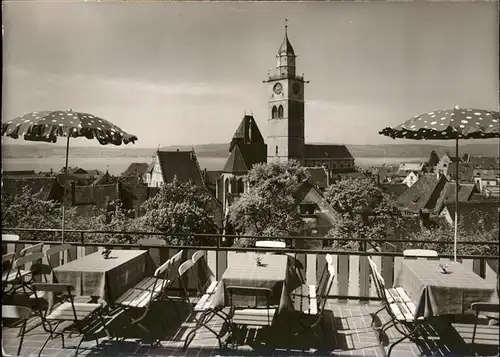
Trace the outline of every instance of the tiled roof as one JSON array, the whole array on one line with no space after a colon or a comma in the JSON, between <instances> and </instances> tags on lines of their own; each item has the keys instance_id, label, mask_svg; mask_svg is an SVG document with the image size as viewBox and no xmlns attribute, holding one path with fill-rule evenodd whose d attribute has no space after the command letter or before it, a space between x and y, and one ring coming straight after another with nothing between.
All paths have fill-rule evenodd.
<instances>
[{"instance_id":1,"label":"tiled roof","mask_svg":"<svg viewBox=\"0 0 500 357\"><path fill-rule=\"evenodd\" d=\"M247 173L249 169L246 164L242 154L240 150L239 145L235 145L231 151L227 161L223 168L223 172L230 173L238 174L242 174Z\"/></svg>"},{"instance_id":2,"label":"tiled roof","mask_svg":"<svg viewBox=\"0 0 500 357\"><path fill-rule=\"evenodd\" d=\"M267 147L265 144L257 143L252 143L248 144L238 144L233 147L224 167L223 172L244 174L250 170L254 164L258 163L262 163L267 161Z\"/></svg>"},{"instance_id":3,"label":"tiled roof","mask_svg":"<svg viewBox=\"0 0 500 357\"><path fill-rule=\"evenodd\" d=\"M499 177L500 173L498 169L475 169L474 168L473 173L474 178L479 177L484 179L488 179L493 180Z\"/></svg>"},{"instance_id":4,"label":"tiled roof","mask_svg":"<svg viewBox=\"0 0 500 357\"><path fill-rule=\"evenodd\" d=\"M112 184L117 182L118 181L107 172L106 172L95 179L92 185L97 185Z\"/></svg>"},{"instance_id":5,"label":"tiled roof","mask_svg":"<svg viewBox=\"0 0 500 357\"><path fill-rule=\"evenodd\" d=\"M168 183L173 181L175 175L179 181L186 182L190 181L199 186L204 188L204 183L194 151L158 151L157 153L163 177L164 182Z\"/></svg>"},{"instance_id":6,"label":"tiled roof","mask_svg":"<svg viewBox=\"0 0 500 357\"><path fill-rule=\"evenodd\" d=\"M215 186L218 178L220 177L223 171L219 170L215 171L205 170L204 173L204 179L206 184L209 185Z\"/></svg>"},{"instance_id":7,"label":"tiled roof","mask_svg":"<svg viewBox=\"0 0 500 357\"><path fill-rule=\"evenodd\" d=\"M122 177L123 176L143 175L149 171L147 171L149 166L147 163L140 163L134 162L136 163L131 163L127 169L122 173Z\"/></svg>"},{"instance_id":8,"label":"tiled roof","mask_svg":"<svg viewBox=\"0 0 500 357\"><path fill-rule=\"evenodd\" d=\"M408 188L409 187L405 184L395 184L390 183L386 184L381 184L380 187L383 191L391 194L397 197L398 197L404 193Z\"/></svg>"},{"instance_id":9,"label":"tiled roof","mask_svg":"<svg viewBox=\"0 0 500 357\"><path fill-rule=\"evenodd\" d=\"M25 170L23 171L2 171L2 175L5 176L32 176L36 175L34 170Z\"/></svg>"},{"instance_id":10,"label":"tiled roof","mask_svg":"<svg viewBox=\"0 0 500 357\"><path fill-rule=\"evenodd\" d=\"M458 208L459 222L464 225L465 229L476 228L478 223L482 223L487 231L492 228L495 224L498 224L498 218L500 211L500 203L497 201L489 201L479 201L459 202ZM449 203L445 205L449 213L453 222L455 217L456 203ZM482 221L483 222L478 222L478 218Z\"/></svg>"},{"instance_id":11,"label":"tiled roof","mask_svg":"<svg viewBox=\"0 0 500 357\"><path fill-rule=\"evenodd\" d=\"M468 164L474 168L485 169L497 169L497 171L499 167L499 163L497 158L493 157L472 156L469 160Z\"/></svg>"},{"instance_id":12,"label":"tiled roof","mask_svg":"<svg viewBox=\"0 0 500 357\"><path fill-rule=\"evenodd\" d=\"M233 136L230 145L229 151L231 151L236 144L248 144L255 143L264 144L264 140L260 131L253 117L249 115L245 115Z\"/></svg>"},{"instance_id":13,"label":"tiled roof","mask_svg":"<svg viewBox=\"0 0 500 357\"><path fill-rule=\"evenodd\" d=\"M2 177L3 184L2 189L6 193L10 195L15 195L21 193L24 187L27 187L33 195L38 195L39 198L43 200L58 199L57 194L57 183L55 177L38 177L22 178L18 178Z\"/></svg>"},{"instance_id":14,"label":"tiled roof","mask_svg":"<svg viewBox=\"0 0 500 357\"><path fill-rule=\"evenodd\" d=\"M305 159L318 159L322 158L343 159L353 159L351 154L345 145L327 145L305 144Z\"/></svg>"},{"instance_id":15,"label":"tiled roof","mask_svg":"<svg viewBox=\"0 0 500 357\"><path fill-rule=\"evenodd\" d=\"M459 163L458 170L459 168L459 180L469 182L473 180L473 168L471 165L467 164ZM447 174L454 178L456 175L456 164L455 162L451 162L448 167L448 169Z\"/></svg>"},{"instance_id":16,"label":"tiled roof","mask_svg":"<svg viewBox=\"0 0 500 357\"><path fill-rule=\"evenodd\" d=\"M407 210L411 212L417 213L421 210L428 209L432 209L442 189L447 181L445 177L440 175L439 179L436 174L425 174L420 177L418 181L410 187L397 199L397 203Z\"/></svg>"},{"instance_id":17,"label":"tiled roof","mask_svg":"<svg viewBox=\"0 0 500 357\"><path fill-rule=\"evenodd\" d=\"M456 200L456 187L454 182L446 182L444 187L439 197L433 210L435 214L439 214L443 207L447 203L454 203ZM474 184L460 184L459 189L458 202L466 202L472 199L473 193L477 192Z\"/></svg>"},{"instance_id":18,"label":"tiled roof","mask_svg":"<svg viewBox=\"0 0 500 357\"><path fill-rule=\"evenodd\" d=\"M399 171L422 171L426 165L426 163L421 162L419 163L401 163L399 167Z\"/></svg>"}]
</instances>

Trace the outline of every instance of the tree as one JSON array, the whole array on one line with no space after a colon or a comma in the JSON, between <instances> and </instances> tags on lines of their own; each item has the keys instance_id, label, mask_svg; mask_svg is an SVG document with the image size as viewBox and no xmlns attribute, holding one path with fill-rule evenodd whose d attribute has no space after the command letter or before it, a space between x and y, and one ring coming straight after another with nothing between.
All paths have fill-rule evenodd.
<instances>
[{"instance_id":1,"label":"tree","mask_svg":"<svg viewBox=\"0 0 500 357\"><path fill-rule=\"evenodd\" d=\"M234 201L229 210L229 220L236 230L246 235L265 236L289 236L301 233L305 227L304 223L297 208L297 203L293 195L295 188L309 178L307 170L294 160L286 162L278 162L262 163L254 165L245 178L249 184L251 190L242 194Z\"/></svg>"},{"instance_id":2,"label":"tree","mask_svg":"<svg viewBox=\"0 0 500 357\"><path fill-rule=\"evenodd\" d=\"M24 186L22 190L15 195L6 194L2 189L1 200L1 209L2 227L19 228L37 228L41 229L52 228L61 228L62 213L60 208L60 204L54 201L49 201L41 199L38 195L33 195L28 187ZM52 233L40 233L35 236L31 234L23 234L23 239L49 240L53 240L54 236Z\"/></svg>"},{"instance_id":3,"label":"tree","mask_svg":"<svg viewBox=\"0 0 500 357\"><path fill-rule=\"evenodd\" d=\"M211 198L207 192L190 182L181 182L175 176L172 182L164 184L156 195L145 202L142 207L146 213L140 218L141 224L151 230L158 232L171 233L165 237L166 242L170 244L189 245L196 245L210 243L214 244L214 241L209 239L203 239L193 236L179 236L174 234L200 234L217 233L218 229L215 223L213 213L210 209Z\"/></svg>"},{"instance_id":4,"label":"tree","mask_svg":"<svg viewBox=\"0 0 500 357\"><path fill-rule=\"evenodd\" d=\"M497 217L491 217L485 225L485 213L478 210L473 210L467 213L467 218L460 216L458 224L458 242L463 241L473 241L477 244L472 245L457 244L457 255L489 255L498 257L499 251L498 244L482 244L480 243L493 242L498 243L499 231L499 223ZM408 243L402 243L401 250L414 248L435 250L440 254L454 255L454 227L445 222L441 222L438 226L433 229L424 229L408 236ZM432 243L412 243L411 240L430 240L435 241Z\"/></svg>"},{"instance_id":5,"label":"tree","mask_svg":"<svg viewBox=\"0 0 500 357\"><path fill-rule=\"evenodd\" d=\"M325 195L325 199L339 212L341 217L338 221L328 233L328 236L334 238L351 238L354 240L346 241L335 241L334 246L339 247L353 249L357 249L359 240L382 239L387 238L387 226L391 224L397 224L401 218L399 210L392 196L385 193L372 180L365 178L355 178L342 180L329 186L326 190Z\"/></svg>"}]
</instances>

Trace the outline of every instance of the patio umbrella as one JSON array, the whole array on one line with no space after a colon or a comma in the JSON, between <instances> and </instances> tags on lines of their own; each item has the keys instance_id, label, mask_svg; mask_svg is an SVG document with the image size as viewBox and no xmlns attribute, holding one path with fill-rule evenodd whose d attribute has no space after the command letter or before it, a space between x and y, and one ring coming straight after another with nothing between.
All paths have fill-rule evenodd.
<instances>
[{"instance_id":1,"label":"patio umbrella","mask_svg":"<svg viewBox=\"0 0 500 357\"><path fill-rule=\"evenodd\" d=\"M500 137L499 124L500 112L480 109L465 109L457 107L447 110L439 110L420 114L413 117L401 124L393 128L387 127L378 133L380 134L394 138L401 138L417 140L455 140L455 144L457 163L455 169L456 186L455 199L456 204L454 228L454 260L456 261L457 251L458 219L459 168L458 162L459 152L458 145L460 139L481 139L496 138Z\"/></svg>"},{"instance_id":2,"label":"patio umbrella","mask_svg":"<svg viewBox=\"0 0 500 357\"><path fill-rule=\"evenodd\" d=\"M88 139L97 139L101 145L113 144L117 145L133 143L137 140L136 136L127 133L115 125L108 121L90 114L79 112L75 112L70 109L61 111L42 111L29 113L2 124L1 135L10 137L16 139L23 136L25 140L31 141L56 142L58 137L66 137L66 158L64 171L67 175L70 137L85 137ZM64 244L64 224L65 208L63 202L62 211L62 241Z\"/></svg>"}]
</instances>

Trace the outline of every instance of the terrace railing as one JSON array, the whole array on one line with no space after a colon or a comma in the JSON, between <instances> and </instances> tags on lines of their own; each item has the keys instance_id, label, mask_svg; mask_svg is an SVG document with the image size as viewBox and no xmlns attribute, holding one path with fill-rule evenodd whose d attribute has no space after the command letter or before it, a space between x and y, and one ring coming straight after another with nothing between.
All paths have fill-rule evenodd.
<instances>
[{"instance_id":1,"label":"terrace railing","mask_svg":"<svg viewBox=\"0 0 500 357\"><path fill-rule=\"evenodd\" d=\"M329 249L304 249L296 248L297 244L285 249L228 247L223 245L223 239L228 237L221 235L203 235L207 238L213 238L214 245L208 246L181 246L167 245L163 246L153 245L95 243L86 241L85 236L91 234L130 234L148 236L162 236L164 233L134 232L85 231L65 231L65 237L77 237L81 239L72 239L73 248L69 255L72 259L76 259L107 247L114 249L149 249L157 264L163 263L178 252L184 250L184 259L191 257L196 250L205 250L208 262L219 280L229 264L237 264L239 254L246 252L274 252L278 254L294 254L301 261L305 268L305 276L308 284L316 284L319 275L326 263L325 257L327 253L332 255L337 273L334 284L328 295L333 298L366 300L377 299L375 287L371 284L367 256L372 256L374 260L381 269L381 273L387 285L391 286L400 269L400 263L404 259L402 252L389 251L385 248L368 251L344 251ZM479 255L462 255L457 258L463 265L494 285L497 281L499 256ZM39 229L3 228L2 233L17 233L23 238L23 234L54 234L54 239L44 241L44 250L61 243L58 238L61 230ZM19 252L23 249L40 242L32 240L22 240L15 242L2 242L3 254L11 252ZM459 244L472 245L497 245L498 242L485 243L469 242L463 241ZM282 237L296 241L317 239L321 239L314 237ZM440 254L440 260L445 261L453 260L453 255L447 254ZM54 266L59 265L62 257L54 257L51 262ZM423 240L421 241L412 241L412 243L436 243L435 241ZM186 282L191 289L195 290L195 285L193 280ZM63 260L68 261L68 253ZM332 240L349 240L347 239L328 239ZM263 237L265 238L276 239L276 237ZM438 243L448 244L446 241ZM403 241L394 240L395 243Z\"/></svg>"}]
</instances>

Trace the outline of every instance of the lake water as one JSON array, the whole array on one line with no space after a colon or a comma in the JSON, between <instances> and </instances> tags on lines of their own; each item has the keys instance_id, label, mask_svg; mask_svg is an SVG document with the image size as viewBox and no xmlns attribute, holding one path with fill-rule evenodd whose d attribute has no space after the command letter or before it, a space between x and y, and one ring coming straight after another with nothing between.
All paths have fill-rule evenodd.
<instances>
[{"instance_id":1,"label":"lake water","mask_svg":"<svg viewBox=\"0 0 500 357\"><path fill-rule=\"evenodd\" d=\"M108 170L110 174L119 175L133 162L151 162L151 157L115 157L111 158L95 157L82 158L80 157L73 158L69 157L69 166L77 166L86 169L98 169L104 171ZM50 171L51 167L54 171L58 171L65 166L65 158L59 157L46 157L44 158L4 158L2 161L2 169L6 171L35 170L36 172L43 171ZM354 159L357 166L364 167L386 164L398 164L404 161L426 161L428 158L388 157L359 157ZM199 155L198 159L202 169L213 170L222 170L227 158L213 157L200 157Z\"/></svg>"}]
</instances>

